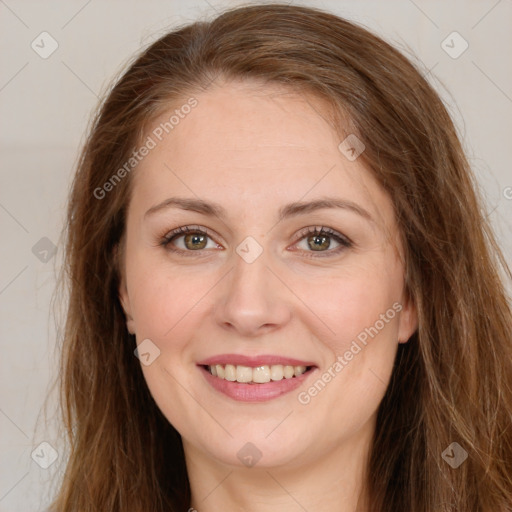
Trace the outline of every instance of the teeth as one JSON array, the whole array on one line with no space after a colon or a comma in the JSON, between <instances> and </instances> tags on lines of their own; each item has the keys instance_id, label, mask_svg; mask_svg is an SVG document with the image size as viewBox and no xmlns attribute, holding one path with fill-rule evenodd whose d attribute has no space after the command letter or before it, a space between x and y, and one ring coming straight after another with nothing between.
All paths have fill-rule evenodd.
<instances>
[{"instance_id":1,"label":"teeth","mask_svg":"<svg viewBox=\"0 0 512 512\"><path fill-rule=\"evenodd\" d=\"M252 380L253 376L253 372L251 368L249 367L241 366L237 366L236 369L236 378L237 382L244 383L250 382Z\"/></svg>"},{"instance_id":2,"label":"teeth","mask_svg":"<svg viewBox=\"0 0 512 512\"><path fill-rule=\"evenodd\" d=\"M295 371L293 366L284 366L284 377L287 379L292 378L294 375Z\"/></svg>"},{"instance_id":3,"label":"teeth","mask_svg":"<svg viewBox=\"0 0 512 512\"><path fill-rule=\"evenodd\" d=\"M272 381L275 381L282 380L284 376L284 369L283 365L272 365L270 368L270 377Z\"/></svg>"},{"instance_id":4,"label":"teeth","mask_svg":"<svg viewBox=\"0 0 512 512\"><path fill-rule=\"evenodd\" d=\"M230 381L236 381L236 367L228 364L224 367L225 374L224 379Z\"/></svg>"},{"instance_id":5,"label":"teeth","mask_svg":"<svg viewBox=\"0 0 512 512\"><path fill-rule=\"evenodd\" d=\"M302 375L306 370L306 366L276 365L265 365L257 367L251 367L240 365L218 365L208 366L208 369L213 376L233 382L236 381L240 383L267 383L271 381L278 381L284 378L288 379Z\"/></svg>"}]
</instances>

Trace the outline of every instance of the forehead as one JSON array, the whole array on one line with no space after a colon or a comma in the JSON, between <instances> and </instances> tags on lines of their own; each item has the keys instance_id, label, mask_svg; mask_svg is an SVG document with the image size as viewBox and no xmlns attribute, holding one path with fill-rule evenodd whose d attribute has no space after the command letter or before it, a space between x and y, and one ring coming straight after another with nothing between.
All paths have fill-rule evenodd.
<instances>
[{"instance_id":1,"label":"forehead","mask_svg":"<svg viewBox=\"0 0 512 512\"><path fill-rule=\"evenodd\" d=\"M392 215L389 199L360 160L349 161L338 148L341 140L329 121L328 105L311 95L299 94L279 85L271 86L248 82L231 82L194 95L197 105L192 109L185 109L188 113L174 116L173 123L168 122L186 101L175 103L154 121L145 135L154 139L155 146L137 167L134 176L134 194L155 202L177 192L191 196L206 197L239 211L245 200L253 206L267 209L271 206L314 197L337 194L362 203L381 216L386 207ZM161 134L160 141L155 134Z\"/></svg>"},{"instance_id":2,"label":"forehead","mask_svg":"<svg viewBox=\"0 0 512 512\"><path fill-rule=\"evenodd\" d=\"M179 122L165 134L166 123L185 101L177 102L159 117L150 128L149 133L164 129L162 141L157 141L159 150L172 149L172 159L203 164L206 150L210 158L219 158L218 165L227 158L241 167L259 166L258 161L272 168L286 166L287 158L293 157L294 166L301 156L312 156L319 165L319 159L329 161L328 149L337 144L338 137L332 128L323 118L325 107L318 98L297 93L285 87L277 85L263 85L251 82L228 82L202 93L194 95L197 106L181 119L173 119Z\"/></svg>"}]
</instances>

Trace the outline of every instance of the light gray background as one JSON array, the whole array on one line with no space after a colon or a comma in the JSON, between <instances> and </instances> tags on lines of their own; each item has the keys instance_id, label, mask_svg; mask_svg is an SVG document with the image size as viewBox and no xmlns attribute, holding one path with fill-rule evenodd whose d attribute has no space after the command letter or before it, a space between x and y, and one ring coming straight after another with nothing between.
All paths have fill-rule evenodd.
<instances>
[{"instance_id":1,"label":"light gray background","mask_svg":"<svg viewBox=\"0 0 512 512\"><path fill-rule=\"evenodd\" d=\"M0 511L43 510L52 493L52 482L64 467L65 457L55 425L55 393L49 398L49 422L40 414L51 382L56 377L55 329L50 302L62 254L60 245L57 254L46 262L38 244L44 236L58 246L67 192L76 159L93 108L112 77L135 51L162 35L169 28L241 3L199 0L187 2L167 1L28 1L0 0L0 131L2 154L0 197L1 256L0 275L0 383ZM512 0L429 1L425 0L375 1L328 1L294 2L324 8L365 25L412 56L416 55L429 80L435 85L450 108L486 198L488 210L509 264L512 260L512 192L511 153L512 115ZM455 60L445 52L441 43L455 30L470 44L467 50ZM45 60L30 47L33 40L42 47L40 33L46 30L60 46ZM37 448L43 440L53 446L60 456L48 469L42 469L31 457L43 462L52 454L47 445ZM444 43L458 50L462 41L452 37Z\"/></svg>"}]
</instances>

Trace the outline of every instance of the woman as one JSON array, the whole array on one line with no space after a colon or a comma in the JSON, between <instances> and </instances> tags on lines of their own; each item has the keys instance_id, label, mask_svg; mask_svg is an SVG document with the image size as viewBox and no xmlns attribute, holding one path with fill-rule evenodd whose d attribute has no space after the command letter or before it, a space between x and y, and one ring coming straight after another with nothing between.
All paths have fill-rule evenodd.
<instances>
[{"instance_id":1,"label":"woman","mask_svg":"<svg viewBox=\"0 0 512 512\"><path fill-rule=\"evenodd\" d=\"M407 59L379 38L349 22L319 10L286 5L256 5L230 10L209 23L195 23L161 37L137 58L113 88L99 110L79 163L69 204L67 266L70 298L63 348L63 403L71 450L62 486L53 506L54 511L319 510L349 512L507 511L512 503L512 411L511 313L500 277L510 274L481 209L474 181L452 123L439 97Z\"/></svg>"}]
</instances>

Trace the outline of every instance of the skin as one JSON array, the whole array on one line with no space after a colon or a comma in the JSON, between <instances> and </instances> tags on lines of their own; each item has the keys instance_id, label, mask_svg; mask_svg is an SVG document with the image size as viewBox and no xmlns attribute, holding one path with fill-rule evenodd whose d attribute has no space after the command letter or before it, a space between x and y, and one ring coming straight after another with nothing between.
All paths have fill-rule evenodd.
<instances>
[{"instance_id":1,"label":"skin","mask_svg":"<svg viewBox=\"0 0 512 512\"><path fill-rule=\"evenodd\" d=\"M137 344L149 338L161 351L152 364L142 367L147 384L159 408L182 436L192 493L192 506L200 512L233 510L260 511L332 510L351 512L364 510L364 474L378 408L389 381L398 343L407 341L417 326L416 310L405 294L402 254L391 201L359 159L350 162L337 148L341 141L322 114L325 105L311 97L299 96L281 87L229 81L195 96L199 104L142 161L134 173L123 251L123 274L119 291L129 331L136 334ZM314 362L317 367L299 389L263 403L238 402L217 392L206 381L195 363L205 358L226 353L251 355L276 354ZM397 302L402 308L307 405L299 402L299 392L306 390L344 354L358 334L374 324ZM278 208L295 201L311 201L327 196L351 201L370 214L371 220L349 209L326 208L277 221ZM146 211L173 196L214 201L227 210L224 218L176 208L164 208L146 216ZM174 253L159 243L172 230L189 224L210 229L207 247L199 251L182 235L170 245L192 256ZM352 240L352 246L335 253L340 244L332 237L320 252L307 245L315 235L301 235L301 229L325 226ZM248 235L255 239L264 252L250 265L235 250ZM248 441L257 447L262 456L253 467L245 467L236 455ZM168 112L154 122L156 126L170 117Z\"/></svg>"}]
</instances>

